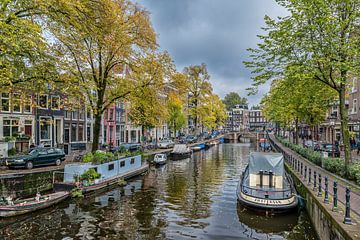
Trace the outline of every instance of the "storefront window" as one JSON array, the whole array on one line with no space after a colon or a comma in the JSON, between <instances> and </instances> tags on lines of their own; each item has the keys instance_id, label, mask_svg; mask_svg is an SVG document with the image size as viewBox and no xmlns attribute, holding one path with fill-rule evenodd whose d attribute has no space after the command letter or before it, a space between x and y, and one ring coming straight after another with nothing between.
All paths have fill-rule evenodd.
<instances>
[{"instance_id":1,"label":"storefront window","mask_svg":"<svg viewBox=\"0 0 360 240\"><path fill-rule=\"evenodd\" d=\"M73 124L75 123L71 124L71 142L75 142L78 140L76 139L77 133L77 124Z\"/></svg>"},{"instance_id":2,"label":"storefront window","mask_svg":"<svg viewBox=\"0 0 360 240\"><path fill-rule=\"evenodd\" d=\"M45 140L50 139L51 131L51 120L48 118L40 118L40 138L41 140Z\"/></svg>"},{"instance_id":3,"label":"storefront window","mask_svg":"<svg viewBox=\"0 0 360 240\"><path fill-rule=\"evenodd\" d=\"M83 141L83 134L84 128L83 124L79 124L78 127L78 141Z\"/></svg>"},{"instance_id":4,"label":"storefront window","mask_svg":"<svg viewBox=\"0 0 360 240\"><path fill-rule=\"evenodd\" d=\"M1 93L1 111L5 112L9 112L10 110L9 94L7 93Z\"/></svg>"}]
</instances>

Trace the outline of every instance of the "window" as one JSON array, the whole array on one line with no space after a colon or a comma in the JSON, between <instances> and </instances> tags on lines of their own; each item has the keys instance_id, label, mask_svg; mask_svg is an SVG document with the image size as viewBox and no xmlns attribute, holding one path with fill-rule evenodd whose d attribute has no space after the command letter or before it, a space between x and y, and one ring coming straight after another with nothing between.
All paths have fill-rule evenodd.
<instances>
[{"instance_id":1,"label":"window","mask_svg":"<svg viewBox=\"0 0 360 240\"><path fill-rule=\"evenodd\" d=\"M87 119L91 119L91 111L89 109L86 114Z\"/></svg>"},{"instance_id":2,"label":"window","mask_svg":"<svg viewBox=\"0 0 360 240\"><path fill-rule=\"evenodd\" d=\"M46 139L50 139L51 129L51 123L49 118L40 118L40 138L41 140Z\"/></svg>"},{"instance_id":3,"label":"window","mask_svg":"<svg viewBox=\"0 0 360 240\"><path fill-rule=\"evenodd\" d=\"M9 136L17 135L19 131L19 120L17 119L4 119L3 122L3 135L4 137Z\"/></svg>"},{"instance_id":4,"label":"window","mask_svg":"<svg viewBox=\"0 0 360 240\"><path fill-rule=\"evenodd\" d=\"M71 117L71 112L67 110L65 110L64 113L64 118L66 119L70 119Z\"/></svg>"},{"instance_id":5,"label":"window","mask_svg":"<svg viewBox=\"0 0 360 240\"><path fill-rule=\"evenodd\" d=\"M72 119L78 119L78 111L72 111Z\"/></svg>"},{"instance_id":6,"label":"window","mask_svg":"<svg viewBox=\"0 0 360 240\"><path fill-rule=\"evenodd\" d=\"M88 124L87 127L87 136L86 134L87 138L87 141L90 142L91 140L91 125Z\"/></svg>"},{"instance_id":7,"label":"window","mask_svg":"<svg viewBox=\"0 0 360 240\"><path fill-rule=\"evenodd\" d=\"M353 99L353 106L352 113L357 113L357 99Z\"/></svg>"},{"instance_id":8,"label":"window","mask_svg":"<svg viewBox=\"0 0 360 240\"><path fill-rule=\"evenodd\" d=\"M16 93L15 92L12 96L11 102L12 104L12 111L15 113L20 113L21 111L21 98L20 94Z\"/></svg>"},{"instance_id":9,"label":"window","mask_svg":"<svg viewBox=\"0 0 360 240\"><path fill-rule=\"evenodd\" d=\"M25 98L23 102L23 109L24 113L31 113L32 111L32 97L30 94L29 96L25 96Z\"/></svg>"},{"instance_id":10,"label":"window","mask_svg":"<svg viewBox=\"0 0 360 240\"><path fill-rule=\"evenodd\" d=\"M58 96L52 96L51 99L51 106L52 110L60 110L60 97Z\"/></svg>"},{"instance_id":11,"label":"window","mask_svg":"<svg viewBox=\"0 0 360 240\"><path fill-rule=\"evenodd\" d=\"M108 171L114 170L114 164L109 164L108 167Z\"/></svg>"},{"instance_id":12,"label":"window","mask_svg":"<svg viewBox=\"0 0 360 240\"><path fill-rule=\"evenodd\" d=\"M114 113L113 109L110 109L109 112L109 120L113 121L114 119Z\"/></svg>"},{"instance_id":13,"label":"window","mask_svg":"<svg viewBox=\"0 0 360 240\"><path fill-rule=\"evenodd\" d=\"M30 136L31 138L32 134L32 120L25 120L25 135Z\"/></svg>"},{"instance_id":14,"label":"window","mask_svg":"<svg viewBox=\"0 0 360 240\"><path fill-rule=\"evenodd\" d=\"M80 120L84 120L85 116L85 115L84 111L80 110L79 113L79 118Z\"/></svg>"},{"instance_id":15,"label":"window","mask_svg":"<svg viewBox=\"0 0 360 240\"><path fill-rule=\"evenodd\" d=\"M125 165L125 161L121 161L120 163L120 167L124 167Z\"/></svg>"},{"instance_id":16,"label":"window","mask_svg":"<svg viewBox=\"0 0 360 240\"><path fill-rule=\"evenodd\" d=\"M131 158L130 163L130 164L134 164L135 162L135 158Z\"/></svg>"},{"instance_id":17,"label":"window","mask_svg":"<svg viewBox=\"0 0 360 240\"><path fill-rule=\"evenodd\" d=\"M69 143L70 139L70 128L69 123L65 123L64 126L64 141L65 143Z\"/></svg>"},{"instance_id":18,"label":"window","mask_svg":"<svg viewBox=\"0 0 360 240\"><path fill-rule=\"evenodd\" d=\"M52 148L51 148L47 150L48 154L54 154L55 152L56 151Z\"/></svg>"},{"instance_id":19,"label":"window","mask_svg":"<svg viewBox=\"0 0 360 240\"><path fill-rule=\"evenodd\" d=\"M41 149L43 150L39 150L38 153L40 155L47 155L47 153L46 149Z\"/></svg>"},{"instance_id":20,"label":"window","mask_svg":"<svg viewBox=\"0 0 360 240\"><path fill-rule=\"evenodd\" d=\"M74 142L78 140L76 140L77 132L77 124L73 124L75 123L71 124L71 142Z\"/></svg>"},{"instance_id":21,"label":"window","mask_svg":"<svg viewBox=\"0 0 360 240\"><path fill-rule=\"evenodd\" d=\"M78 141L83 141L84 139L83 140L84 135L83 137L84 133L83 135L84 129L84 128L83 124L79 124L78 127Z\"/></svg>"},{"instance_id":22,"label":"window","mask_svg":"<svg viewBox=\"0 0 360 240\"><path fill-rule=\"evenodd\" d=\"M39 108L47 109L48 107L48 95L40 95L38 98L38 102Z\"/></svg>"},{"instance_id":23,"label":"window","mask_svg":"<svg viewBox=\"0 0 360 240\"><path fill-rule=\"evenodd\" d=\"M4 112L8 112L10 111L10 107L9 94L7 93L1 93L1 110Z\"/></svg>"}]
</instances>

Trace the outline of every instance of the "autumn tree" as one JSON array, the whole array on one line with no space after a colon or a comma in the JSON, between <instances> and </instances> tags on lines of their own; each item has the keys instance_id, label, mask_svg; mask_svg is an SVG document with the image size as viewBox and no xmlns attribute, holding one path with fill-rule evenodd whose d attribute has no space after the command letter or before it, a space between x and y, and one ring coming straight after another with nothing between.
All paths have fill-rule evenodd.
<instances>
[{"instance_id":1,"label":"autumn tree","mask_svg":"<svg viewBox=\"0 0 360 240\"><path fill-rule=\"evenodd\" d=\"M259 38L263 41L259 44L257 49L250 49L252 61L245 63L248 67L253 68L255 73L254 82L255 87L267 81L276 78L282 78L285 70L290 67L295 69L294 74L303 73L307 74L311 80L323 83L336 91L339 99L340 116L341 124L341 132L344 145L345 159L345 170L348 174L348 167L351 160L349 141L348 116L347 110L345 105L346 89L349 83L349 76L359 71L359 48L360 44L358 34L360 7L360 2L356 0L316 0L312 1L304 0L276 0L280 5L287 9L289 16L281 17L275 20L265 16L266 27L264 29L267 33Z\"/></svg>"},{"instance_id":2,"label":"autumn tree","mask_svg":"<svg viewBox=\"0 0 360 240\"><path fill-rule=\"evenodd\" d=\"M188 98L190 104L189 109L190 116L193 118L194 122L195 129L197 129L199 121L199 109L200 105L204 100L206 95L210 95L212 91L211 84L209 80L211 75L209 75L205 64L195 65L184 68L184 73L188 80Z\"/></svg>"},{"instance_id":3,"label":"autumn tree","mask_svg":"<svg viewBox=\"0 0 360 240\"><path fill-rule=\"evenodd\" d=\"M168 97L167 104L168 119L167 119L169 127L173 132L175 138L176 136L177 131L178 131L183 127L185 126L186 122L186 117L184 112L184 108L183 106L184 104L179 95L174 92L171 92Z\"/></svg>"},{"instance_id":4,"label":"autumn tree","mask_svg":"<svg viewBox=\"0 0 360 240\"><path fill-rule=\"evenodd\" d=\"M59 66L61 71L68 74L73 83L71 87L77 89L80 94L86 97L86 103L92 111L95 120L93 134L92 151L96 151L98 147L102 113L119 99L123 99L138 89L154 85L157 81L162 79L161 72L163 55L155 52L157 47L156 40L156 35L151 25L147 12L137 5L125 0L96 0L90 1L80 0L70 8L66 9L66 15L71 16L69 20L54 22L48 26L56 41Z\"/></svg>"},{"instance_id":5,"label":"autumn tree","mask_svg":"<svg viewBox=\"0 0 360 240\"><path fill-rule=\"evenodd\" d=\"M227 117L226 112L226 107L221 100L219 96L214 94L209 94L211 95L206 95L202 104L200 105L199 110L199 115L200 123L209 130L215 129L220 126L224 125L225 121Z\"/></svg>"},{"instance_id":6,"label":"autumn tree","mask_svg":"<svg viewBox=\"0 0 360 240\"><path fill-rule=\"evenodd\" d=\"M247 105L248 103L246 98L244 96L242 99L238 93L234 92L229 92L231 93L226 94L223 100L223 102L225 105L227 110L230 110L236 106L234 105Z\"/></svg>"}]
</instances>

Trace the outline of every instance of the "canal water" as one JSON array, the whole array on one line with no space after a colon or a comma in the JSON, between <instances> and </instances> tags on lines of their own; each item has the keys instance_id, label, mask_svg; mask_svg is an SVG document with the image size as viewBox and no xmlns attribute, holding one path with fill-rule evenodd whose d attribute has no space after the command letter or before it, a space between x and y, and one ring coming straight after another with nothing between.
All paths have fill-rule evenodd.
<instances>
[{"instance_id":1,"label":"canal water","mask_svg":"<svg viewBox=\"0 0 360 240\"><path fill-rule=\"evenodd\" d=\"M267 216L259 215L241 207L237 202L236 195L236 189L241 171L245 168L251 147L249 144L222 144L206 151L196 152L192 158L178 161L170 161L162 167L151 167L148 174L133 179L124 187L118 187L77 200L71 199L51 208L29 215L22 216L15 219L0 220L0 239L95 239L295 239L318 239L305 212L289 214L284 216Z\"/></svg>"}]
</instances>

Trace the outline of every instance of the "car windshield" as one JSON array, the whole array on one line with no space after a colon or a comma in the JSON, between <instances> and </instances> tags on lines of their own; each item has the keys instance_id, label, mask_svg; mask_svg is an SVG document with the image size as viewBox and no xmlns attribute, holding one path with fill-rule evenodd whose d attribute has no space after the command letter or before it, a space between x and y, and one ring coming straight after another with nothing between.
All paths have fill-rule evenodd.
<instances>
[{"instance_id":1,"label":"car windshield","mask_svg":"<svg viewBox=\"0 0 360 240\"><path fill-rule=\"evenodd\" d=\"M32 155L36 155L37 151L37 150L34 149L30 151L29 154Z\"/></svg>"}]
</instances>

